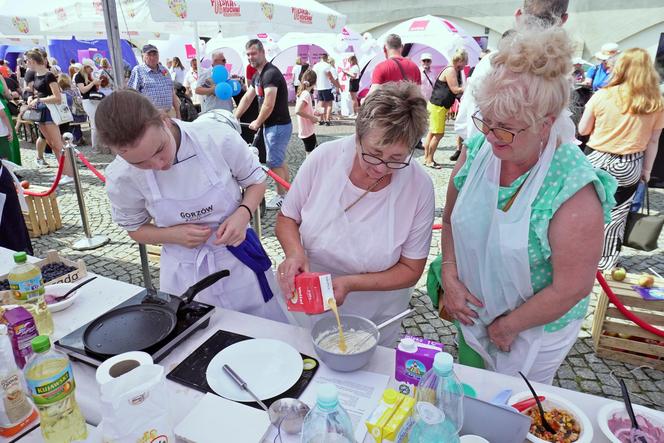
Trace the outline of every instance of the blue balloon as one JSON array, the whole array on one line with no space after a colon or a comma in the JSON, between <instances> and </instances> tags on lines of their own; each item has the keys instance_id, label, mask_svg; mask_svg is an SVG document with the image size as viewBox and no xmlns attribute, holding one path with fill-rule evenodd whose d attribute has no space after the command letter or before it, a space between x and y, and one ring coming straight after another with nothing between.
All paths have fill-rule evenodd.
<instances>
[{"instance_id":1,"label":"blue balloon","mask_svg":"<svg viewBox=\"0 0 664 443\"><path fill-rule=\"evenodd\" d=\"M242 87L241 83L237 80L236 79L232 79L228 81L228 83L231 87L232 92L232 96L236 96L237 95L241 92L242 88Z\"/></svg>"},{"instance_id":2,"label":"blue balloon","mask_svg":"<svg viewBox=\"0 0 664 443\"><path fill-rule=\"evenodd\" d=\"M219 99L224 100L230 99L232 95L232 89L230 84L224 82L222 83L218 83L215 88L215 94Z\"/></svg>"},{"instance_id":3,"label":"blue balloon","mask_svg":"<svg viewBox=\"0 0 664 443\"><path fill-rule=\"evenodd\" d=\"M228 72L225 66L219 65L213 67L212 74L212 79L216 84L220 84L226 82L228 79Z\"/></svg>"}]
</instances>

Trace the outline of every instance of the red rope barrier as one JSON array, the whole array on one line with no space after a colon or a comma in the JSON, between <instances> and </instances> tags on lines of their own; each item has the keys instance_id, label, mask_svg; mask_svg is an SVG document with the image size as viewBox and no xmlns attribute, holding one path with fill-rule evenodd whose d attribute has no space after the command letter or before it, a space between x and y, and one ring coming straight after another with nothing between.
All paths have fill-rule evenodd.
<instances>
[{"instance_id":1,"label":"red rope barrier","mask_svg":"<svg viewBox=\"0 0 664 443\"><path fill-rule=\"evenodd\" d=\"M291 186L289 183L272 171L270 169L263 167L264 171L276 182L287 190L289 190Z\"/></svg>"},{"instance_id":2,"label":"red rope barrier","mask_svg":"<svg viewBox=\"0 0 664 443\"><path fill-rule=\"evenodd\" d=\"M614 293L609 286L601 272L598 270L596 274L597 279L608 298L610 302L614 304L621 313L628 319L647 331L664 338L664 330L659 329L646 322L632 312L627 309Z\"/></svg>"},{"instance_id":3,"label":"red rope barrier","mask_svg":"<svg viewBox=\"0 0 664 443\"><path fill-rule=\"evenodd\" d=\"M58 185L62 175L64 164L65 156L64 151L59 160L58 168L54 182L48 190L43 192L33 192L28 190L24 190L24 194L26 195L40 197L48 196L55 191Z\"/></svg>"},{"instance_id":4,"label":"red rope barrier","mask_svg":"<svg viewBox=\"0 0 664 443\"><path fill-rule=\"evenodd\" d=\"M80 152L76 152L78 157L88 169L104 183L106 183L106 181L105 176L94 167L84 155L84 154Z\"/></svg>"}]
</instances>

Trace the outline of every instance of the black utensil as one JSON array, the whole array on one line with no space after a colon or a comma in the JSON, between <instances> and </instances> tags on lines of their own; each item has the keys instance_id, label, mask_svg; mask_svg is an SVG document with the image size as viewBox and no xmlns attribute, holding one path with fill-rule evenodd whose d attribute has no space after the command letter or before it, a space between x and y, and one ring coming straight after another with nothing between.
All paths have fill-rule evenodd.
<instances>
[{"instance_id":1,"label":"black utensil","mask_svg":"<svg viewBox=\"0 0 664 443\"><path fill-rule=\"evenodd\" d=\"M80 283L72 288L63 295L59 296L53 297L54 302L59 302L67 298L68 296L81 287L89 283L97 278L97 276L93 277Z\"/></svg>"},{"instance_id":2,"label":"black utensil","mask_svg":"<svg viewBox=\"0 0 664 443\"><path fill-rule=\"evenodd\" d=\"M523 378L532 394L535 400L541 417L542 423L545 429L549 432L555 434L556 432L552 426L548 423L545 417L545 413L542 405L536 392L531 384L521 371L519 371L519 375Z\"/></svg>"},{"instance_id":3,"label":"black utensil","mask_svg":"<svg viewBox=\"0 0 664 443\"><path fill-rule=\"evenodd\" d=\"M623 379L621 378L618 379L620 386L624 403L629 417L631 422L631 427L638 430L639 428L633 408L631 400L628 389ZM638 442L647 443L646 439L640 435L637 439Z\"/></svg>"}]
</instances>

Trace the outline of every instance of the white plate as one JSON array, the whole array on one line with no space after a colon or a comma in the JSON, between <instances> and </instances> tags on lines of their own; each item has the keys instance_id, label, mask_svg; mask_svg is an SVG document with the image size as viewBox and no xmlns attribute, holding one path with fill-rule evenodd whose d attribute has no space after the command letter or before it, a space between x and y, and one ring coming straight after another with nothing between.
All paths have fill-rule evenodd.
<instances>
[{"instance_id":1,"label":"white plate","mask_svg":"<svg viewBox=\"0 0 664 443\"><path fill-rule=\"evenodd\" d=\"M227 399L244 402L251 402L255 400L246 392L242 390L223 369L223 365L227 364L246 382L248 387L262 400L274 397L286 391L298 381L303 371L303 363L301 355L293 347L282 341L270 339L251 339L236 343L224 349L215 356L207 367L206 376L209 386L219 395Z\"/></svg>"},{"instance_id":2,"label":"white plate","mask_svg":"<svg viewBox=\"0 0 664 443\"><path fill-rule=\"evenodd\" d=\"M616 413L617 413L629 420L627 412L623 403L613 402L602 407L599 411L597 416L597 420L600 428L606 437L613 443L621 443L610 430L608 426L608 420ZM633 408L636 415L640 415L645 417L654 425L664 429L664 413L659 412L633 403Z\"/></svg>"},{"instance_id":3,"label":"white plate","mask_svg":"<svg viewBox=\"0 0 664 443\"><path fill-rule=\"evenodd\" d=\"M80 290L76 290L65 299L57 303L47 304L48 310L51 312L56 312L61 311L67 308L73 304L75 300L80 295ZM68 283L54 284L45 286L45 294L55 296L62 296L74 286L81 282L77 282L75 283Z\"/></svg>"},{"instance_id":4,"label":"white plate","mask_svg":"<svg viewBox=\"0 0 664 443\"><path fill-rule=\"evenodd\" d=\"M580 422L581 426L581 431L578 440L574 443L591 443L593 440L593 428L588 416L584 413L575 405L563 398L551 393L538 390L537 392L539 396L544 396L545 400L541 402L544 409L559 408L564 410L572 414L576 420ZM529 391L524 391L512 396L507 404L512 404L528 398L532 398L532 393ZM530 441L536 443L549 443L544 440L538 438L529 432L526 438Z\"/></svg>"}]
</instances>

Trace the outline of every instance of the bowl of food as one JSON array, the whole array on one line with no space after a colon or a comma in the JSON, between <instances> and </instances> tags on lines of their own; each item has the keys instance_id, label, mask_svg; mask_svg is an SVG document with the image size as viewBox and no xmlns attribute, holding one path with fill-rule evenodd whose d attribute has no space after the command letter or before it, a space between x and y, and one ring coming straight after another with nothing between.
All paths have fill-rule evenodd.
<instances>
[{"instance_id":1,"label":"bowl of food","mask_svg":"<svg viewBox=\"0 0 664 443\"><path fill-rule=\"evenodd\" d=\"M598 412L597 419L600 429L611 443L626 443L637 442L639 437L642 437L641 442L654 443L664 442L664 413L652 410L639 405L633 404L636 419L639 426L639 430L632 430L631 423L625 407L623 403L613 402L602 407Z\"/></svg>"},{"instance_id":2,"label":"bowl of food","mask_svg":"<svg viewBox=\"0 0 664 443\"><path fill-rule=\"evenodd\" d=\"M593 438L593 429L589 417L570 401L549 392L542 392L538 391L538 395L546 397L542 404L547 422L556 430L555 435L544 430L537 405L521 412L531 418L532 422L527 438L530 442L537 443L591 443ZM532 393L528 390L514 395L509 401L509 405L532 397Z\"/></svg>"},{"instance_id":3,"label":"bowl of food","mask_svg":"<svg viewBox=\"0 0 664 443\"><path fill-rule=\"evenodd\" d=\"M45 301L50 312L56 312L61 311L71 306L79 295L80 290L74 291L65 298L60 298L63 296L72 288L79 283L62 283L60 284L54 284L45 286Z\"/></svg>"},{"instance_id":4,"label":"bowl of food","mask_svg":"<svg viewBox=\"0 0 664 443\"><path fill-rule=\"evenodd\" d=\"M311 331L314 348L316 353L327 366L334 370L345 372L350 372L360 369L368 363L376 349L380 336L380 332L372 321L363 317L354 315L339 315L346 344L346 351L342 352L339 345L339 331L335 316L331 314L319 320L314 326Z\"/></svg>"}]
</instances>

